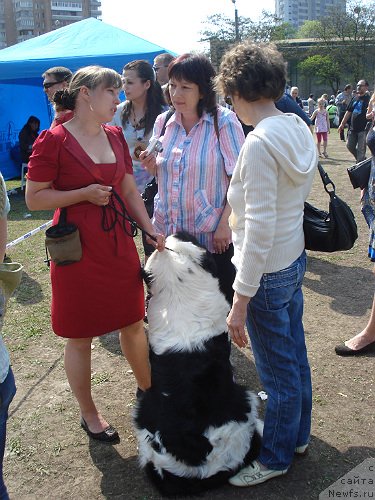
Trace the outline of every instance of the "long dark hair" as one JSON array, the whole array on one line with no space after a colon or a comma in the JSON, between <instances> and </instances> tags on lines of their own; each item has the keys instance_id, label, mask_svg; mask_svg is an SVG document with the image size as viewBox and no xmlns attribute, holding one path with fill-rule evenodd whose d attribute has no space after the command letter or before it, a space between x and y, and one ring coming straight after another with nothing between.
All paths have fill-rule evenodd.
<instances>
[{"instance_id":1,"label":"long dark hair","mask_svg":"<svg viewBox=\"0 0 375 500\"><path fill-rule=\"evenodd\" d=\"M40 120L36 116L30 115L26 123L22 128L22 130L28 130L28 132L36 137L38 134L38 133L40 126ZM37 124L37 130L35 130L35 131L31 129L31 124L33 124L33 123Z\"/></svg>"},{"instance_id":2,"label":"long dark hair","mask_svg":"<svg viewBox=\"0 0 375 500\"><path fill-rule=\"evenodd\" d=\"M154 70L148 61L144 60L136 60L128 63L124 66L123 71L128 70L132 70L136 71L137 75L143 82L150 81L150 86L147 90L146 103L146 112L144 117L139 124L139 128L145 128L145 135L147 135L153 128L157 116L162 113L165 102L162 90L160 85L156 80ZM131 113L133 105L131 101L126 100L121 115L122 126L125 127Z\"/></svg>"},{"instance_id":3,"label":"long dark hair","mask_svg":"<svg viewBox=\"0 0 375 500\"><path fill-rule=\"evenodd\" d=\"M216 73L211 63L207 57L203 55L186 53L181 55L171 62L168 68L168 77L178 80L185 80L194 83L199 86L199 91L202 96L198 103L198 116L201 117L204 111L212 114L215 114L217 110L216 95L214 88L213 81Z\"/></svg>"}]
</instances>

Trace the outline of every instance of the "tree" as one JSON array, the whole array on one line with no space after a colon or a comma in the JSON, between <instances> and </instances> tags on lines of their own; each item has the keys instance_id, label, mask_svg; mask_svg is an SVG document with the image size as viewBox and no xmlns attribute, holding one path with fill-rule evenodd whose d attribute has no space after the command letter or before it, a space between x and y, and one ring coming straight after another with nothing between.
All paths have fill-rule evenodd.
<instances>
[{"instance_id":1,"label":"tree","mask_svg":"<svg viewBox=\"0 0 375 500\"><path fill-rule=\"evenodd\" d=\"M284 23L281 19L270 13L263 11L261 21L253 22L250 18L238 16L238 28L240 40L252 39L256 42L279 40L294 37L296 30L290 23ZM205 28L201 33L202 37L200 41L217 40L225 42L228 44L234 43L236 40L235 20L221 14L215 14L207 17L203 23Z\"/></svg>"},{"instance_id":2,"label":"tree","mask_svg":"<svg viewBox=\"0 0 375 500\"><path fill-rule=\"evenodd\" d=\"M298 30L296 34L296 38L304 39L309 38L315 38L315 39L319 38L319 34L321 30L321 25L320 21L314 20L312 21L308 20L310 21L305 21Z\"/></svg>"},{"instance_id":3,"label":"tree","mask_svg":"<svg viewBox=\"0 0 375 500\"><path fill-rule=\"evenodd\" d=\"M316 25L317 31L317 38L321 41L320 48L320 54L325 55L329 55L340 63L341 73L352 73L354 81L364 77L369 61L373 60L375 53L375 1L373 1L368 6L356 1L349 4L346 12L331 10L330 15L320 21L319 25Z\"/></svg>"},{"instance_id":4,"label":"tree","mask_svg":"<svg viewBox=\"0 0 375 500\"><path fill-rule=\"evenodd\" d=\"M205 29L201 33L202 37L200 41L208 41L214 39L227 42L228 44L236 42L236 33L234 20L221 14L215 14L207 17L203 24L205 25ZM251 29L252 22L250 18L239 16L238 19L239 38L242 40L247 38Z\"/></svg>"},{"instance_id":5,"label":"tree","mask_svg":"<svg viewBox=\"0 0 375 500\"><path fill-rule=\"evenodd\" d=\"M335 94L339 88L340 80L340 64L328 55L323 56L321 55L315 55L307 58L299 63L298 64L298 68L302 74L308 77L316 77L320 83L330 85L333 93Z\"/></svg>"}]
</instances>

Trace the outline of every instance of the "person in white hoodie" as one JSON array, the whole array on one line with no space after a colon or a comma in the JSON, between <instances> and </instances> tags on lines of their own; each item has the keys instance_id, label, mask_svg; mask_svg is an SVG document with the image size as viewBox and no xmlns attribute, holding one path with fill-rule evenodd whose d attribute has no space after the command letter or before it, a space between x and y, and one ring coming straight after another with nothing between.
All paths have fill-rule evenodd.
<instances>
[{"instance_id":1,"label":"person in white hoodie","mask_svg":"<svg viewBox=\"0 0 375 500\"><path fill-rule=\"evenodd\" d=\"M310 438L312 399L311 378L302 323L303 307L302 282L306 267L306 259L303 228L304 203L310 191L317 164L317 154L312 135L306 124L297 115L280 112L274 105L283 93L286 82L286 66L282 56L273 44L256 44L248 42L237 45L224 55L215 87L224 95L230 96L236 113L244 123L256 127L248 135L240 153L228 191L228 201L232 209L230 221L233 234L234 252L233 259L237 272L233 287L235 292L232 307L227 322L232 340L241 348L247 345L245 322L249 334L258 373L268 397L265 417L262 448L259 457L229 480L234 486L252 486L287 472L295 453L305 454Z\"/></svg>"}]
</instances>

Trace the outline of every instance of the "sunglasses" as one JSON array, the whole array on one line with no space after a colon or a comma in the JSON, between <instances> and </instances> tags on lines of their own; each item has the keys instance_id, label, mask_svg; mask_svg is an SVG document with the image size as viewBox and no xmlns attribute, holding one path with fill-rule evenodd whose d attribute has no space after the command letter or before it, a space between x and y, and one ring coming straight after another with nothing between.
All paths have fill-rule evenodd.
<instances>
[{"instance_id":1,"label":"sunglasses","mask_svg":"<svg viewBox=\"0 0 375 500\"><path fill-rule=\"evenodd\" d=\"M165 67L169 67L167 66L153 66L153 70L156 72L162 68Z\"/></svg>"},{"instance_id":2,"label":"sunglasses","mask_svg":"<svg viewBox=\"0 0 375 500\"><path fill-rule=\"evenodd\" d=\"M63 82L64 81L57 81L53 82L49 82L43 83L43 87L44 89L48 89L57 84L59 84Z\"/></svg>"}]
</instances>

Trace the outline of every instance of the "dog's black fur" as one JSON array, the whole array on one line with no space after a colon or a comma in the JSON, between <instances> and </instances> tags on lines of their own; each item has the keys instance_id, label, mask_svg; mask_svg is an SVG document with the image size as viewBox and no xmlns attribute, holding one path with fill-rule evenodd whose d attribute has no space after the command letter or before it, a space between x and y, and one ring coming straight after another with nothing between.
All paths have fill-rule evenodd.
<instances>
[{"instance_id":1,"label":"dog's black fur","mask_svg":"<svg viewBox=\"0 0 375 500\"><path fill-rule=\"evenodd\" d=\"M169 342L168 347L159 352L158 346L153 339L153 328L152 319L156 313L155 309L149 319L151 355L152 386L141 398L136 408L135 423L138 432L140 459L149 476L163 495L169 496L197 494L222 484L242 466L249 463L259 455L261 440L254 399L247 390L234 382L232 367L230 361L230 344L227 332L219 332L203 338L203 344L189 346L189 349L181 349L178 338L179 332L175 330L176 345ZM217 283L215 264L209 253L202 248L199 252L199 259L189 258L185 261L181 253L193 245L198 247L196 240L186 233L167 238L167 246L171 246L170 255L156 255L146 267L144 275L153 295L158 278L159 267L169 265L170 271L178 273L176 289L172 290L174 314L180 315L175 309L181 306L181 316L187 311L194 316L194 299L199 302L200 297L193 293L191 303L185 305L183 287L189 286L189 281L203 278L210 281L205 289L214 293L213 297L223 306L224 323L229 307L223 299ZM224 440L231 446L231 437L236 431L247 436L248 442L244 444L237 458L235 450L230 450L232 464L226 463L225 457L215 456L209 467L209 457L215 455L215 448ZM157 289L158 296L166 292L166 288ZM149 309L152 309L156 295L151 298ZM167 306L160 314L169 315ZM177 270L180 264L185 267L183 271ZM155 334L161 335L155 326ZM212 437L216 429L219 434ZM179 292L183 295L179 301Z\"/></svg>"}]
</instances>

